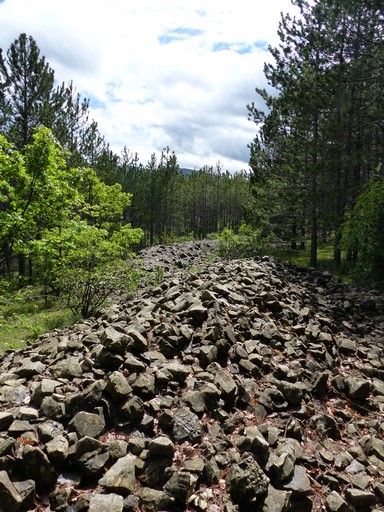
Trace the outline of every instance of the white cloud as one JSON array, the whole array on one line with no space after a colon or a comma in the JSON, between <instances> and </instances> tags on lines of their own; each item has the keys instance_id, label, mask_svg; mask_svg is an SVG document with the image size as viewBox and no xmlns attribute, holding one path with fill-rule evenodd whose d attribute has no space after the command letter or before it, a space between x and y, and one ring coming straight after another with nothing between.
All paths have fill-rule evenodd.
<instances>
[{"instance_id":1,"label":"white cloud","mask_svg":"<svg viewBox=\"0 0 384 512\"><path fill-rule=\"evenodd\" d=\"M215 165L218 159L227 170L246 168L249 155L247 147L255 133L255 126L247 120L246 104L257 100L254 88L265 86L263 63L271 57L265 49L267 44L278 44L277 27L281 12L294 12L290 0L253 1L245 0L196 0L192 2L185 0L65 0L6 0L0 4L0 46L5 51L22 32L32 35L52 68L58 81L72 81L82 96L90 97L91 116L98 122L99 130L118 154L125 144L132 152L138 152L141 161L145 163L153 152L157 153L168 145L175 152L182 167L199 167L203 165Z\"/></svg>"}]
</instances>

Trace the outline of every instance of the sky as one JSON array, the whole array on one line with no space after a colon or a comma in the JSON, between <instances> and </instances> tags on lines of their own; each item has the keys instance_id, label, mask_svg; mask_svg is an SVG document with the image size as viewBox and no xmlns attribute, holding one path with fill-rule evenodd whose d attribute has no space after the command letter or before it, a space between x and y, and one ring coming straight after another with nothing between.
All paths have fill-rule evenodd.
<instances>
[{"instance_id":1,"label":"sky","mask_svg":"<svg viewBox=\"0 0 384 512\"><path fill-rule=\"evenodd\" d=\"M267 86L263 71L264 63L272 60L267 45L278 46L277 30L281 12L296 14L289 0L0 0L0 46L4 53L22 32L32 36L55 74L58 83L72 81L80 96L90 98L90 117L98 123L99 130L114 152L120 155L124 147L136 154L145 166L153 153L160 155L162 149L168 147L175 152L180 166L194 169L218 165L232 172L248 169L249 147L256 133L256 125L249 120L246 105L253 102L263 107L254 88Z\"/></svg>"}]
</instances>

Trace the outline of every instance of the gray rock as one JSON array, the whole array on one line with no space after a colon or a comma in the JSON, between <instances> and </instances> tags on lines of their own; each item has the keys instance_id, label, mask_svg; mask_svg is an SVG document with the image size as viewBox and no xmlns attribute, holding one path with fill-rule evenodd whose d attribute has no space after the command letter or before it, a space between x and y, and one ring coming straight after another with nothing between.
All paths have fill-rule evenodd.
<instances>
[{"instance_id":1,"label":"gray rock","mask_svg":"<svg viewBox=\"0 0 384 512\"><path fill-rule=\"evenodd\" d=\"M279 483L287 481L292 478L295 470L295 462L296 460L292 454L288 453L283 453L279 455L272 453L271 454L266 465L266 469L269 473L273 481L277 480Z\"/></svg>"},{"instance_id":2,"label":"gray rock","mask_svg":"<svg viewBox=\"0 0 384 512\"><path fill-rule=\"evenodd\" d=\"M117 461L105 474L98 482L101 486L109 492L115 492L126 495L134 492L136 483L135 470L135 465L136 457L130 454L129 454L117 460Z\"/></svg>"},{"instance_id":3,"label":"gray rock","mask_svg":"<svg viewBox=\"0 0 384 512\"><path fill-rule=\"evenodd\" d=\"M54 421L48 420L39 424L36 429L40 440L42 443L46 443L50 441L56 437L62 435L64 432L64 427L61 423Z\"/></svg>"},{"instance_id":4,"label":"gray rock","mask_svg":"<svg viewBox=\"0 0 384 512\"><path fill-rule=\"evenodd\" d=\"M137 353L141 353L146 351L148 347L148 340L136 329L132 327L128 328L130 329L127 329L126 333L130 339L129 346L130 349Z\"/></svg>"},{"instance_id":5,"label":"gray rock","mask_svg":"<svg viewBox=\"0 0 384 512\"><path fill-rule=\"evenodd\" d=\"M58 490L51 494L50 499L50 504L54 511L55 510L60 511L66 509L68 506L68 502L73 495L75 491L71 488L67 487L68 488L63 488Z\"/></svg>"},{"instance_id":6,"label":"gray rock","mask_svg":"<svg viewBox=\"0 0 384 512\"><path fill-rule=\"evenodd\" d=\"M174 498L177 502L185 504L187 503L195 488L197 481L197 476L191 473L185 471L181 472L175 471L177 472L173 472L170 478L164 486L164 491Z\"/></svg>"},{"instance_id":7,"label":"gray rock","mask_svg":"<svg viewBox=\"0 0 384 512\"><path fill-rule=\"evenodd\" d=\"M343 354L348 355L354 354L356 352L357 348L356 342L347 338L340 338L337 343L339 351Z\"/></svg>"},{"instance_id":8,"label":"gray rock","mask_svg":"<svg viewBox=\"0 0 384 512\"><path fill-rule=\"evenodd\" d=\"M305 467L296 465L294 471L292 479L288 482L284 484L284 488L288 490L293 491L294 494L305 495L311 494L312 491L309 478L306 471Z\"/></svg>"},{"instance_id":9,"label":"gray rock","mask_svg":"<svg viewBox=\"0 0 384 512\"><path fill-rule=\"evenodd\" d=\"M35 503L36 490L36 486L34 480L26 480L24 481L19 481L13 482L13 484L20 496L22 500L21 507L22 509L26 509L28 510L33 508Z\"/></svg>"},{"instance_id":10,"label":"gray rock","mask_svg":"<svg viewBox=\"0 0 384 512\"><path fill-rule=\"evenodd\" d=\"M336 491L332 491L326 498L325 502L326 508L328 512L349 512L349 508L347 504L341 496Z\"/></svg>"},{"instance_id":11,"label":"gray rock","mask_svg":"<svg viewBox=\"0 0 384 512\"><path fill-rule=\"evenodd\" d=\"M70 415L73 415L80 411L91 411L98 406L103 394L104 389L107 384L103 381L98 380L88 385L83 391L71 393L65 401L66 413Z\"/></svg>"},{"instance_id":12,"label":"gray rock","mask_svg":"<svg viewBox=\"0 0 384 512\"><path fill-rule=\"evenodd\" d=\"M91 497L90 499L88 512L123 512L123 507L124 501L123 497L117 494L110 493L112 494L97 494Z\"/></svg>"},{"instance_id":13,"label":"gray rock","mask_svg":"<svg viewBox=\"0 0 384 512\"><path fill-rule=\"evenodd\" d=\"M156 512L164 510L167 510L172 507L174 500L166 493L164 491L152 489L147 487L144 487L139 490L139 495L141 503L141 510L144 512Z\"/></svg>"},{"instance_id":14,"label":"gray rock","mask_svg":"<svg viewBox=\"0 0 384 512\"><path fill-rule=\"evenodd\" d=\"M133 396L125 402L120 408L122 416L128 421L132 423L139 422L143 419L144 415L144 401L139 397Z\"/></svg>"},{"instance_id":15,"label":"gray rock","mask_svg":"<svg viewBox=\"0 0 384 512\"><path fill-rule=\"evenodd\" d=\"M69 448L69 444L67 438L63 436L59 435L56 436L50 441L46 444L45 449L49 459L52 461L62 461L66 459L68 455Z\"/></svg>"},{"instance_id":16,"label":"gray rock","mask_svg":"<svg viewBox=\"0 0 384 512\"><path fill-rule=\"evenodd\" d=\"M197 391L189 391L183 394L183 401L189 405L193 412L199 415L206 411L206 403L204 395L201 392Z\"/></svg>"},{"instance_id":17,"label":"gray rock","mask_svg":"<svg viewBox=\"0 0 384 512\"><path fill-rule=\"evenodd\" d=\"M202 434L202 430L200 425L199 418L186 407L181 407L183 408L178 409L174 415L173 432L173 436L175 440L179 442L188 441L192 443L192 444L198 442L201 438Z\"/></svg>"},{"instance_id":18,"label":"gray rock","mask_svg":"<svg viewBox=\"0 0 384 512\"><path fill-rule=\"evenodd\" d=\"M140 507L140 500L139 496L138 496L131 494L124 499L123 507L123 511L126 512L136 512ZM138 492L141 492L142 488L141 490Z\"/></svg>"},{"instance_id":19,"label":"gray rock","mask_svg":"<svg viewBox=\"0 0 384 512\"><path fill-rule=\"evenodd\" d=\"M224 370L220 369L215 372L214 383L220 391L226 403L230 405L234 402L237 394L237 386L233 378L230 373Z\"/></svg>"},{"instance_id":20,"label":"gray rock","mask_svg":"<svg viewBox=\"0 0 384 512\"><path fill-rule=\"evenodd\" d=\"M100 337L100 340L104 346L108 349L121 355L122 355L126 352L129 342L129 337L124 333L118 331L112 326L108 326L103 332Z\"/></svg>"},{"instance_id":21,"label":"gray rock","mask_svg":"<svg viewBox=\"0 0 384 512\"><path fill-rule=\"evenodd\" d=\"M149 455L152 457L161 457L168 458L172 459L175 451L175 447L173 443L168 437L164 436L158 436L150 441L148 447Z\"/></svg>"},{"instance_id":22,"label":"gray rock","mask_svg":"<svg viewBox=\"0 0 384 512\"><path fill-rule=\"evenodd\" d=\"M87 436L97 438L104 432L105 428L105 422L103 418L98 414L90 413L83 411L77 413L69 423L69 426L73 428L77 433L81 437Z\"/></svg>"},{"instance_id":23,"label":"gray rock","mask_svg":"<svg viewBox=\"0 0 384 512\"><path fill-rule=\"evenodd\" d=\"M377 437L373 437L371 441L370 446L369 452L377 457L381 460L384 461L384 440Z\"/></svg>"},{"instance_id":24,"label":"gray rock","mask_svg":"<svg viewBox=\"0 0 384 512\"><path fill-rule=\"evenodd\" d=\"M93 477L98 476L105 466L109 459L109 451L107 445L90 437L86 436L75 443L69 450L68 457L71 461L73 465L79 467L84 472L84 476L89 476Z\"/></svg>"},{"instance_id":25,"label":"gray rock","mask_svg":"<svg viewBox=\"0 0 384 512\"><path fill-rule=\"evenodd\" d=\"M142 373L134 381L130 382L134 393L137 394L144 399L152 398L155 394L155 378L153 374Z\"/></svg>"},{"instance_id":26,"label":"gray rock","mask_svg":"<svg viewBox=\"0 0 384 512\"><path fill-rule=\"evenodd\" d=\"M262 512L288 512L290 509L291 496L291 492L275 489L272 485L268 485L268 491L267 496L263 505Z\"/></svg>"},{"instance_id":27,"label":"gray rock","mask_svg":"<svg viewBox=\"0 0 384 512\"><path fill-rule=\"evenodd\" d=\"M347 488L345 491L346 498L349 504L350 504L354 507L364 508L368 508L376 503L376 497L373 493L366 491L358 489L351 488Z\"/></svg>"},{"instance_id":28,"label":"gray rock","mask_svg":"<svg viewBox=\"0 0 384 512\"><path fill-rule=\"evenodd\" d=\"M30 445L27 445L22 448L21 454L22 464L22 469L24 474L27 478L31 478L35 481L38 488L45 488L55 484L58 475L55 468L46 455L41 449Z\"/></svg>"},{"instance_id":29,"label":"gray rock","mask_svg":"<svg viewBox=\"0 0 384 512\"><path fill-rule=\"evenodd\" d=\"M126 377L122 373L118 371L113 371L109 376L107 380L106 388L106 392L115 400L122 400L127 398L132 391L132 389Z\"/></svg>"},{"instance_id":30,"label":"gray rock","mask_svg":"<svg viewBox=\"0 0 384 512\"><path fill-rule=\"evenodd\" d=\"M0 410L0 431L6 431L13 422L15 418L13 414L9 412L1 412Z\"/></svg>"},{"instance_id":31,"label":"gray rock","mask_svg":"<svg viewBox=\"0 0 384 512\"><path fill-rule=\"evenodd\" d=\"M269 479L264 473L261 468L251 455L245 453L239 464L233 464L230 468L226 480L228 491L234 503L244 506L254 503L256 499L267 494L269 483Z\"/></svg>"},{"instance_id":32,"label":"gray rock","mask_svg":"<svg viewBox=\"0 0 384 512\"><path fill-rule=\"evenodd\" d=\"M353 400L362 401L367 399L371 391L371 385L370 381L353 377L351 377L346 380L346 385L348 396Z\"/></svg>"},{"instance_id":33,"label":"gray rock","mask_svg":"<svg viewBox=\"0 0 384 512\"><path fill-rule=\"evenodd\" d=\"M307 386L301 382L293 383L286 381L281 381L276 383L277 387L281 392L289 404L296 405L300 404L304 396L304 394L307 390Z\"/></svg>"},{"instance_id":34,"label":"gray rock","mask_svg":"<svg viewBox=\"0 0 384 512\"><path fill-rule=\"evenodd\" d=\"M0 471L0 501L2 510L6 511L7 510L18 511L21 505L23 500L18 491L14 485L11 481L6 471Z\"/></svg>"},{"instance_id":35,"label":"gray rock","mask_svg":"<svg viewBox=\"0 0 384 512\"><path fill-rule=\"evenodd\" d=\"M26 362L16 369L17 374L21 377L31 378L32 376L37 375L41 375L45 372L46 368L46 365L39 361L26 361Z\"/></svg>"},{"instance_id":36,"label":"gray rock","mask_svg":"<svg viewBox=\"0 0 384 512\"><path fill-rule=\"evenodd\" d=\"M72 380L77 377L81 377L83 375L83 371L79 362L79 359L75 357L71 357L57 363L51 366L50 370L54 378L63 378Z\"/></svg>"},{"instance_id":37,"label":"gray rock","mask_svg":"<svg viewBox=\"0 0 384 512\"><path fill-rule=\"evenodd\" d=\"M40 408L42 412L46 417L51 419L60 420L65 417L66 412L64 403L59 401L55 399L51 396L47 396L42 399L41 403Z\"/></svg>"}]
</instances>

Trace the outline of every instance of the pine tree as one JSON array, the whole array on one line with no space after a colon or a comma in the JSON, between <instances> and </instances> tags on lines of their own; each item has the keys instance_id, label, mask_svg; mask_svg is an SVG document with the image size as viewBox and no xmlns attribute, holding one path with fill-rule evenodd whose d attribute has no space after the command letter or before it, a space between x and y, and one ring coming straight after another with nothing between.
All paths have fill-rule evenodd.
<instances>
[{"instance_id":1,"label":"pine tree","mask_svg":"<svg viewBox=\"0 0 384 512\"><path fill-rule=\"evenodd\" d=\"M258 190L265 189L266 184L280 186L283 209L289 217L291 199L297 207L294 218L302 211L311 234L311 264L316 267L319 233L332 232L335 238L335 261L340 262L340 227L346 206L353 204L363 185L383 155L382 129L383 109L382 105L383 83L382 75L383 53L382 37L383 29L383 15L377 0L364 2L341 0L317 0L313 2L302 0L291 0L300 10L300 19L283 16L279 27L280 47L270 49L275 62L264 67L269 84L277 91L274 95L258 90L269 111L261 113L253 104L248 107L251 117L260 129L251 146L251 164L253 171L253 182Z\"/></svg>"}]
</instances>

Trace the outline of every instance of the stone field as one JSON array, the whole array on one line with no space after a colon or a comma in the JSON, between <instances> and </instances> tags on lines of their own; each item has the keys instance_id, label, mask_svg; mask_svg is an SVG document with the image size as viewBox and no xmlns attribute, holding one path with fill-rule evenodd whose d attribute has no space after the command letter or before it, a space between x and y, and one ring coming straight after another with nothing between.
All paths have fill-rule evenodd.
<instances>
[{"instance_id":1,"label":"stone field","mask_svg":"<svg viewBox=\"0 0 384 512\"><path fill-rule=\"evenodd\" d=\"M239 512L384 511L384 297L375 291L364 291L342 283L330 274L294 266L271 259L223 261L211 254L215 243L185 243L142 251L148 269L164 268L164 279L158 284L141 289L130 300L112 305L96 317L79 323L69 329L46 334L25 348L0 354L0 512L29 511L94 512Z\"/></svg>"}]
</instances>

